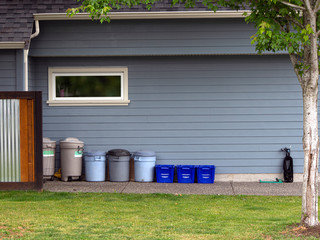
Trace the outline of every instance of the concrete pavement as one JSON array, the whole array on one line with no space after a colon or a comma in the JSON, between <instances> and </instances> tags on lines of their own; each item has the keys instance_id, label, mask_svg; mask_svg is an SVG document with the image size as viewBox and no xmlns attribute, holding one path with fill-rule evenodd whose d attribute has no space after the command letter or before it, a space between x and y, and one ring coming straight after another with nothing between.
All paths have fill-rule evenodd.
<instances>
[{"instance_id":1,"label":"concrete pavement","mask_svg":"<svg viewBox=\"0 0 320 240\"><path fill-rule=\"evenodd\" d=\"M95 182L75 181L71 182L53 181L47 181L44 185L44 190L55 192L98 192L121 193L136 193L141 194L156 193L179 194L209 194L232 195L259 195L282 196L301 196L302 188L302 183L267 183L245 182L216 182L213 184L200 184L196 183L192 184L172 183L158 183L154 182L150 183L130 182Z\"/></svg>"}]
</instances>

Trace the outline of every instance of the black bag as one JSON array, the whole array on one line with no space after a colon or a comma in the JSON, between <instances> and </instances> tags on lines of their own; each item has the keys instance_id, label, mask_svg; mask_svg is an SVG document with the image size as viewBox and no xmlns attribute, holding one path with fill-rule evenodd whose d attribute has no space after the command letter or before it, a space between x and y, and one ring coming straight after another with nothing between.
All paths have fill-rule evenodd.
<instances>
[{"instance_id":1,"label":"black bag","mask_svg":"<svg viewBox=\"0 0 320 240\"><path fill-rule=\"evenodd\" d=\"M284 182L293 182L293 160L291 156L290 155L290 149L285 148L284 150L286 151L286 156L283 161L284 178Z\"/></svg>"}]
</instances>

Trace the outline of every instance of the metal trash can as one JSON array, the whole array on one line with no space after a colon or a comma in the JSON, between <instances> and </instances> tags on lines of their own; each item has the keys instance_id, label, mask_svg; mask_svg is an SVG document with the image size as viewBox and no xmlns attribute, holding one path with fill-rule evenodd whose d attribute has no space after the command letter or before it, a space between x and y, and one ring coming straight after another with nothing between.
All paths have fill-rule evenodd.
<instances>
[{"instance_id":1,"label":"metal trash can","mask_svg":"<svg viewBox=\"0 0 320 240\"><path fill-rule=\"evenodd\" d=\"M71 176L72 180L77 179L81 176L82 170L82 158L83 152L84 142L83 142L76 138L66 138L65 140L61 141L60 140L61 158L61 180L64 181L68 181L69 176L70 178Z\"/></svg>"},{"instance_id":2,"label":"metal trash can","mask_svg":"<svg viewBox=\"0 0 320 240\"><path fill-rule=\"evenodd\" d=\"M138 182L153 182L154 178L154 172L155 168L156 156L155 152L151 151L145 151L141 150L134 153L134 161L135 177L135 181Z\"/></svg>"},{"instance_id":3,"label":"metal trash can","mask_svg":"<svg viewBox=\"0 0 320 240\"><path fill-rule=\"evenodd\" d=\"M52 179L55 172L55 157L56 141L52 141L50 138L44 137L43 140L43 178L46 179Z\"/></svg>"},{"instance_id":4,"label":"metal trash can","mask_svg":"<svg viewBox=\"0 0 320 240\"><path fill-rule=\"evenodd\" d=\"M93 182L105 181L106 165L106 152L98 151L94 152L86 152L84 153L85 171L85 175L86 181L95 181Z\"/></svg>"},{"instance_id":5,"label":"metal trash can","mask_svg":"<svg viewBox=\"0 0 320 240\"><path fill-rule=\"evenodd\" d=\"M130 156L131 156L130 152L124 149L113 149L107 152L109 153L107 154L109 163L109 173L110 181L113 182L125 182L129 181L130 165Z\"/></svg>"}]
</instances>

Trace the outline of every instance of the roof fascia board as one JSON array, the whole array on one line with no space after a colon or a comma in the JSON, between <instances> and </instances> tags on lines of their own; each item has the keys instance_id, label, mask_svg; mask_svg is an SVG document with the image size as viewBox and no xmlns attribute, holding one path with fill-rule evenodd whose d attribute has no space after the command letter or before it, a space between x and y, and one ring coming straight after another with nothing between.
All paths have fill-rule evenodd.
<instances>
[{"instance_id":1,"label":"roof fascia board","mask_svg":"<svg viewBox=\"0 0 320 240\"><path fill-rule=\"evenodd\" d=\"M177 19L200 18L245 18L244 14L245 12L250 14L250 11L246 10L240 11L219 11L215 12L211 11L181 11L159 12L113 12L109 13L109 17L114 20L129 19ZM86 13L79 13L73 16L74 17L70 17L65 13L38 13L33 15L35 20L91 20L90 14Z\"/></svg>"},{"instance_id":2,"label":"roof fascia board","mask_svg":"<svg viewBox=\"0 0 320 240\"><path fill-rule=\"evenodd\" d=\"M0 49L24 49L25 45L25 43L23 42L0 42Z\"/></svg>"}]
</instances>

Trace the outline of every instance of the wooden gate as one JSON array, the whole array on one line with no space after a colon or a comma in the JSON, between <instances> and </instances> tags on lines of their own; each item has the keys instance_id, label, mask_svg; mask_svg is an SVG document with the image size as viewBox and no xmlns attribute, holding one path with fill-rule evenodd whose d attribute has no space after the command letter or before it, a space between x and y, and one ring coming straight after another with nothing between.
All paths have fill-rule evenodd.
<instances>
[{"instance_id":1,"label":"wooden gate","mask_svg":"<svg viewBox=\"0 0 320 240\"><path fill-rule=\"evenodd\" d=\"M42 154L42 99L41 92L0 92L0 190L21 189L32 189L41 190L43 183Z\"/></svg>"}]
</instances>

